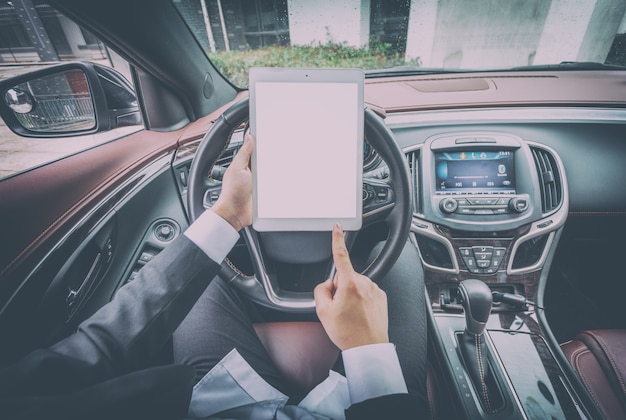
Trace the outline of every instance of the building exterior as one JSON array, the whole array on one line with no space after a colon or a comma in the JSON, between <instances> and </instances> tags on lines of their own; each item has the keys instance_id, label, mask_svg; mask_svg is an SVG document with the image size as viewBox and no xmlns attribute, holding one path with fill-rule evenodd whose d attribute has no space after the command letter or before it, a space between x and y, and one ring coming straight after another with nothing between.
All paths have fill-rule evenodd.
<instances>
[{"instance_id":1,"label":"building exterior","mask_svg":"<svg viewBox=\"0 0 626 420\"><path fill-rule=\"evenodd\" d=\"M30 0L13 0L0 2L0 63L49 62L76 59L107 59L107 52L103 44L98 41L95 37L43 2Z\"/></svg>"},{"instance_id":2,"label":"building exterior","mask_svg":"<svg viewBox=\"0 0 626 420\"><path fill-rule=\"evenodd\" d=\"M356 46L383 45L405 55L407 59L418 59L422 66L452 68L489 68L492 57L497 57L498 65L520 66L553 63L557 60L604 62L617 34L626 33L626 2L620 0L328 0L172 0L207 52L252 49L273 45L302 45L334 43ZM12 0L0 2L0 62L55 61L66 59L91 59L106 58L107 51L94 37L39 0ZM559 51L552 51L548 45L559 45ZM581 25L591 30L580 32Z\"/></svg>"}]
</instances>

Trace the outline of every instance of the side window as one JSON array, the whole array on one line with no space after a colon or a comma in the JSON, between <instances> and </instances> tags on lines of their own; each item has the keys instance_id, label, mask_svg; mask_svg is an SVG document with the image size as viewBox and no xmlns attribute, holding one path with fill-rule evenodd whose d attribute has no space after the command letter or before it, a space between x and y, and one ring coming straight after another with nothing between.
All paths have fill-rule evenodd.
<instances>
[{"instance_id":1,"label":"side window","mask_svg":"<svg viewBox=\"0 0 626 420\"><path fill-rule=\"evenodd\" d=\"M103 89L109 98L116 98L109 92L119 85L124 87L123 95L117 94L118 101L136 102L129 65L93 35L47 4L38 0L14 0L0 3L0 81L63 63L77 61L94 63L99 66L96 71L103 82ZM70 137L48 138L33 138L20 136L11 131L4 120L0 119L0 180L93 147L143 129L139 116L129 124L101 133ZM77 83L68 77L66 82L71 95L61 100L58 94L47 100L39 88L38 110L32 114L38 119L38 127L48 127L56 121L51 116L55 111L49 107L78 108L83 98L78 97L75 87ZM29 83L28 88L32 90L34 83ZM15 86L24 89L25 84ZM33 117L29 116L29 123L33 122ZM119 105L111 102L110 107ZM107 71L112 68L116 73ZM46 124L41 123L45 118Z\"/></svg>"}]
</instances>

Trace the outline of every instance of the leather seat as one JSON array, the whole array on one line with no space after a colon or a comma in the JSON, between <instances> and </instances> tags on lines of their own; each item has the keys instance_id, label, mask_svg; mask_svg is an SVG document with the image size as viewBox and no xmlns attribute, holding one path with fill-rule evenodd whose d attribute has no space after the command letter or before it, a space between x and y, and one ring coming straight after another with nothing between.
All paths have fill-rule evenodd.
<instances>
[{"instance_id":1,"label":"leather seat","mask_svg":"<svg viewBox=\"0 0 626 420\"><path fill-rule=\"evenodd\" d=\"M340 350L332 343L320 322L271 322L254 324L254 329L275 365L288 383L299 393L303 395L307 393L327 377L330 369L334 366L339 356ZM428 364L427 369L427 398L428 419L436 419L439 403L439 384L432 365Z\"/></svg>"},{"instance_id":2,"label":"leather seat","mask_svg":"<svg viewBox=\"0 0 626 420\"><path fill-rule=\"evenodd\" d=\"M254 324L255 330L273 362L285 380L299 393L306 394L325 379L338 358L340 351L332 342L319 322L273 322Z\"/></svg>"},{"instance_id":3,"label":"leather seat","mask_svg":"<svg viewBox=\"0 0 626 420\"><path fill-rule=\"evenodd\" d=\"M560 346L568 360L584 384L598 407L605 417L609 419L626 419L626 330L608 330L593 330L585 331L577 335L574 340L565 343Z\"/></svg>"}]
</instances>

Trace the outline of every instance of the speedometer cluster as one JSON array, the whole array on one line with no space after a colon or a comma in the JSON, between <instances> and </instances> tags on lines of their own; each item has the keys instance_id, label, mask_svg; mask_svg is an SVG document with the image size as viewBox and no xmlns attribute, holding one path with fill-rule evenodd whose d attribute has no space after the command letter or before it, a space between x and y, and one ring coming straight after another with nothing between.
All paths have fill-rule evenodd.
<instances>
[{"instance_id":1,"label":"speedometer cluster","mask_svg":"<svg viewBox=\"0 0 626 420\"><path fill-rule=\"evenodd\" d=\"M371 146L367 141L364 141L363 162L363 171L366 172L373 169L378 165L381 160L380 156L378 154Z\"/></svg>"}]
</instances>

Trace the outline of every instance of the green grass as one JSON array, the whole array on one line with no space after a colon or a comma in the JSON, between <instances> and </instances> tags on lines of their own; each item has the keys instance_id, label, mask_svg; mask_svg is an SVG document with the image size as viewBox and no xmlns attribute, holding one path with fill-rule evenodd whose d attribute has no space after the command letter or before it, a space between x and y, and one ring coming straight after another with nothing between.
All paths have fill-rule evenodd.
<instances>
[{"instance_id":1,"label":"green grass","mask_svg":"<svg viewBox=\"0 0 626 420\"><path fill-rule=\"evenodd\" d=\"M419 65L417 59L406 63L403 54L392 51L386 45L373 47L365 50L330 43L325 45L311 46L287 46L283 47L273 46L263 49L252 50L208 53L209 58L232 83L241 88L248 86L248 72L250 67L313 67L336 68L360 68L364 70L381 68L407 64L412 65Z\"/></svg>"}]
</instances>

